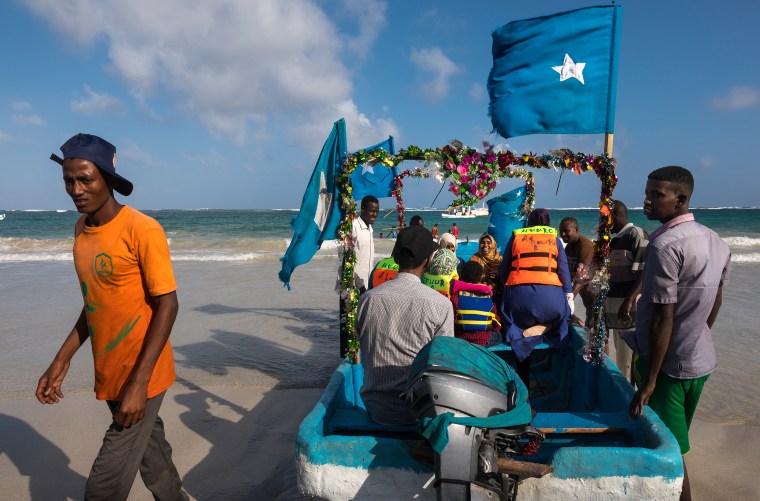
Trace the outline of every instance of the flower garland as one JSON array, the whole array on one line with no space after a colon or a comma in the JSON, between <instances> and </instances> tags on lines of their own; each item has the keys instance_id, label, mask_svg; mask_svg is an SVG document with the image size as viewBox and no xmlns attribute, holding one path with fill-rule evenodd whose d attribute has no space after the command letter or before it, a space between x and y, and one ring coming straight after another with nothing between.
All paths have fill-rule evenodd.
<instances>
[{"instance_id":1,"label":"flower garland","mask_svg":"<svg viewBox=\"0 0 760 501\"><path fill-rule=\"evenodd\" d=\"M349 344L349 357L356 359L359 347L355 334L355 320L358 292L353 286L353 273L356 260L351 233L352 224L356 214L350 177L356 166L364 164L381 164L390 168L406 160L421 161L425 166L406 170L395 176L392 194L396 199L399 227L405 226L403 194L403 177L435 177L440 181L449 181L449 190L457 197L451 206L467 206L474 205L491 193L502 178L519 178L525 180L526 199L521 211L527 214L531 212L535 202L533 174L523 167L552 169L556 171L571 170L577 175L592 170L601 181L601 191L599 204L600 216L594 251L595 269L589 285L598 296L594 304L594 325L590 327L591 334L588 345L584 349L584 358L598 364L603 360L607 331L603 313L603 305L609 286L609 260L612 223L612 194L617 182L616 161L606 154L596 156L560 149L541 155L530 153L518 155L510 151L494 151L491 144L483 142L484 151L480 152L455 140L444 147L424 150L413 145L399 151L398 155L390 155L386 150L361 151L347 156L338 179L342 210L345 214L337 233L338 238L342 242L341 293L348 303L348 313L345 320L341 318L341 329L347 329Z\"/></svg>"}]
</instances>

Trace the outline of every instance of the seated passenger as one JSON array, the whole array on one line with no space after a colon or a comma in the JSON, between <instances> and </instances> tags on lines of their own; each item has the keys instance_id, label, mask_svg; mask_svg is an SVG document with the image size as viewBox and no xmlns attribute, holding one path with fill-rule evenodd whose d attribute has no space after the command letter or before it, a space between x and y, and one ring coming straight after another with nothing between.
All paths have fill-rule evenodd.
<instances>
[{"instance_id":1,"label":"seated passenger","mask_svg":"<svg viewBox=\"0 0 760 501\"><path fill-rule=\"evenodd\" d=\"M484 269L478 262L470 261L463 266L459 279L451 280L451 301L453 306L455 319L455 336L476 344L487 347L502 343L502 338L500 331L501 326L492 297L492 291L490 287L483 283Z\"/></svg>"},{"instance_id":2,"label":"seated passenger","mask_svg":"<svg viewBox=\"0 0 760 501\"><path fill-rule=\"evenodd\" d=\"M451 251L456 255L456 251L458 245L456 237L450 233L443 233L440 237L438 241L439 247L442 249L447 249ZM462 267L465 263L461 257L457 256L457 272L459 273Z\"/></svg>"},{"instance_id":3,"label":"seated passenger","mask_svg":"<svg viewBox=\"0 0 760 501\"><path fill-rule=\"evenodd\" d=\"M498 275L502 262L502 257L499 253L496 241L493 236L486 232L480 237L478 251L471 257L470 261L477 262L483 267L485 275L484 282L491 287L495 298L499 299L503 292L503 283L499 281Z\"/></svg>"},{"instance_id":4,"label":"seated passenger","mask_svg":"<svg viewBox=\"0 0 760 501\"><path fill-rule=\"evenodd\" d=\"M413 424L416 420L399 396L404 391L410 366L420 349L438 335L454 336L452 304L444 296L421 283L420 278L437 246L433 240L430 231L421 226L411 226L400 231L392 255L399 265L399 271L395 278L367 292L360 297L357 310L356 325L361 351L361 362L364 367L364 381L361 391L361 397L371 418L378 423L389 425Z\"/></svg>"},{"instance_id":5,"label":"seated passenger","mask_svg":"<svg viewBox=\"0 0 760 501\"><path fill-rule=\"evenodd\" d=\"M501 280L506 284L501 309L507 342L512 346L514 352L520 361L525 360L535 346L543 342L565 349L568 344L568 321L571 315L572 293L572 284L563 247L554 228L550 227L549 212L545 209L535 209L528 217L527 227L515 230L506 247L500 274Z\"/></svg>"},{"instance_id":6,"label":"seated passenger","mask_svg":"<svg viewBox=\"0 0 760 501\"><path fill-rule=\"evenodd\" d=\"M438 249L432 255L427 268L421 279L422 283L436 290L448 298L450 297L450 290L452 280L458 277L456 266L456 257L454 253L447 249Z\"/></svg>"}]
</instances>

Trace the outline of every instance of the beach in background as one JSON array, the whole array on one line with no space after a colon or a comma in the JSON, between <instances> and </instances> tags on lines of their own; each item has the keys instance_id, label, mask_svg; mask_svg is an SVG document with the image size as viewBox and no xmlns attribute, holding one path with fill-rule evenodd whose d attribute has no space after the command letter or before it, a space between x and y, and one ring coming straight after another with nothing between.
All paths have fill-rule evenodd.
<instances>
[{"instance_id":1,"label":"beach in background","mask_svg":"<svg viewBox=\"0 0 760 501\"><path fill-rule=\"evenodd\" d=\"M195 499L299 499L295 483L294 441L298 423L315 403L338 361L337 296L333 290L338 265L334 243L328 242L309 264L295 269L290 292L277 279L279 261L292 235L288 224L297 211L145 211L161 222L170 241L181 309L172 334L178 380L168 394L161 412L187 492ZM75 358L64 385L65 400L54 406L42 406L32 397L36 383L74 323L82 304L70 252L75 211L0 211L7 216L0 224L0 477L6 499L81 499L85 480L109 420L107 409L92 393L92 363L88 345ZM760 495L753 466L760 461L760 376L755 355L758 332L754 311L760 303L760 209L703 209L695 211L698 220L714 229L728 242L733 252L732 278L724 293L723 306L713 332L720 365L706 385L692 431L692 451L686 458L696 499L757 499ZM460 240L475 240L487 227L487 219L442 219L439 211L408 210L407 219L419 213L429 228L437 221L441 234L455 221L460 228ZM565 216L577 217L583 234L593 238L597 219L594 209L551 210L554 226ZM394 211L376 222L375 234L397 225ZM130 500L152 499L138 477ZM378 258L389 255L394 241L376 239ZM632 220L649 231L658 226L633 209Z\"/></svg>"}]
</instances>

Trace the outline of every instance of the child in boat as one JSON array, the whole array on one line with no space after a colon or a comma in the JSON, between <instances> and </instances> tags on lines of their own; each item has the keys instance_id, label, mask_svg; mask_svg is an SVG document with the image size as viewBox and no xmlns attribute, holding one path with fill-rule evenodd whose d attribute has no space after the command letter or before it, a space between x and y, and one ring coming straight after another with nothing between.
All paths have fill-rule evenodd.
<instances>
[{"instance_id":1,"label":"child in boat","mask_svg":"<svg viewBox=\"0 0 760 501\"><path fill-rule=\"evenodd\" d=\"M500 331L501 326L495 305L492 299L492 289L484 283L485 273L483 266L476 262L470 260L462 267L459 279L451 280L451 293L450 298L454 309L455 319L455 336L476 344L487 347L499 344L503 341Z\"/></svg>"}]
</instances>

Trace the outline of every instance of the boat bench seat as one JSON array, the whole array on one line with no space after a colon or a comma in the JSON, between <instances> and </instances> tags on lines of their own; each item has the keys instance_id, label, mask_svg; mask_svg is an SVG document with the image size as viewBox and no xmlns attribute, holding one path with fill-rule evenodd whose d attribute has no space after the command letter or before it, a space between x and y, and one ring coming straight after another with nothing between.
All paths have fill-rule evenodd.
<instances>
[{"instance_id":1,"label":"boat bench seat","mask_svg":"<svg viewBox=\"0 0 760 501\"><path fill-rule=\"evenodd\" d=\"M325 430L326 434L355 435L366 435L397 438L404 439L418 439L421 437L417 431L417 425L396 426L384 425L376 422L371 419L365 409L355 408L338 408L333 411L332 417L328 421L330 429Z\"/></svg>"},{"instance_id":2,"label":"boat bench seat","mask_svg":"<svg viewBox=\"0 0 760 501\"><path fill-rule=\"evenodd\" d=\"M619 433L628 431L636 424L625 412L617 412L599 413L595 412L585 413L566 413L538 412L530 424L546 434L570 434L599 433Z\"/></svg>"}]
</instances>

